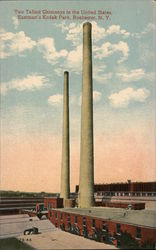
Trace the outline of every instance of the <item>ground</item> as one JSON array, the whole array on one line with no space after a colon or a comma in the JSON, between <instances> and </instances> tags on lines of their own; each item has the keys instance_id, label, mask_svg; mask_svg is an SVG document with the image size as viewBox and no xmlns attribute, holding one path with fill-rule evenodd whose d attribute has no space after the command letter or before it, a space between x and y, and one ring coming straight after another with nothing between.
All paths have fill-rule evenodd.
<instances>
[{"instance_id":1,"label":"ground","mask_svg":"<svg viewBox=\"0 0 156 250\"><path fill-rule=\"evenodd\" d=\"M5 239L1 239L0 242L0 250L34 250L34 248L23 242L22 242L19 240L15 238L9 238Z\"/></svg>"},{"instance_id":2,"label":"ground","mask_svg":"<svg viewBox=\"0 0 156 250\"><path fill-rule=\"evenodd\" d=\"M19 239L25 242L27 239L27 243L34 247L35 248L41 250L61 249L116 249L116 247L115 246L97 242L78 236L65 232L62 231L58 229L57 231L50 232L39 234L41 235L34 235L18 237L18 239ZM31 242L30 240L31 238Z\"/></svg>"}]
</instances>

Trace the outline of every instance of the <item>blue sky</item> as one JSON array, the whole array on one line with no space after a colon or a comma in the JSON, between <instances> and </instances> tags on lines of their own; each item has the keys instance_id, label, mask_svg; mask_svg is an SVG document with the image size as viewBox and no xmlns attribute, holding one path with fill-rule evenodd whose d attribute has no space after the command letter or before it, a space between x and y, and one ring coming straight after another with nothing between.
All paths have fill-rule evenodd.
<instances>
[{"instance_id":1,"label":"blue sky","mask_svg":"<svg viewBox=\"0 0 156 250\"><path fill-rule=\"evenodd\" d=\"M30 137L54 137L61 142L62 127L62 116L63 72L68 69L70 76L70 111L71 145L73 141L79 145L81 101L82 67L82 27L83 21L43 20L18 20L15 14L15 9L24 10L28 9L41 10L45 9L50 10L103 10L112 12L108 19L92 21L93 57L94 135L96 139L102 136L112 138L112 143L120 135L125 132L134 133L136 138L141 138L139 144L143 144L146 136L150 138L148 149L154 158L153 149L155 142L155 102L156 98L155 93L155 34L156 29L154 11L155 2L151 0L125 1L99 1L89 3L85 1L29 1L17 2L5 1L1 2L0 16L1 30L1 108L3 143L5 159L2 163L2 186L8 189L7 178L11 165L11 161L5 161L11 151L7 151L7 138L14 138L14 149L17 153L16 142L25 141ZM154 163L154 159L152 163L147 162L145 168ZM26 189L21 183L17 188ZM112 177L112 182L117 180L116 177ZM111 177L109 173L108 181L111 181ZM102 181L97 175L97 181ZM73 143L76 152L77 146ZM125 172L121 170L124 177ZM61 152L61 143L59 150Z\"/></svg>"}]
</instances>

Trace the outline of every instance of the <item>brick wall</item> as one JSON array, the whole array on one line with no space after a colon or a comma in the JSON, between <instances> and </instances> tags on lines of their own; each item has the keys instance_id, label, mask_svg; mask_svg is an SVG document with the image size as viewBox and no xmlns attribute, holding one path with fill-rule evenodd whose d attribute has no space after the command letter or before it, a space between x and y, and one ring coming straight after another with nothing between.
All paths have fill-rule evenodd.
<instances>
[{"instance_id":1,"label":"brick wall","mask_svg":"<svg viewBox=\"0 0 156 250\"><path fill-rule=\"evenodd\" d=\"M102 219L89 216L84 216L77 214L68 213L63 211L59 211L54 209L49 211L49 218L52 223L59 228L63 223L65 227L65 231L68 231L69 222L72 226L76 225L79 229L80 231L80 235L84 235L84 228L87 228L89 238L92 238L93 233L95 228L98 229L103 230L103 224L106 223L106 226L109 232L112 236L118 233L117 230L117 224L119 224L120 230L120 231L130 233L133 238L137 240L140 244L148 240L153 240L156 244L156 229L154 228L145 227L141 226L138 227L135 225L126 224L115 221L106 220L102 220ZM137 228L141 228L141 238L136 238L136 232ZM75 223L75 215L77 218L77 223ZM86 225L85 227L84 225L84 220Z\"/></svg>"},{"instance_id":2,"label":"brick wall","mask_svg":"<svg viewBox=\"0 0 156 250\"><path fill-rule=\"evenodd\" d=\"M49 209L52 208L63 208L63 198L51 197L51 198L49 197L45 197L44 200L44 207Z\"/></svg>"}]
</instances>

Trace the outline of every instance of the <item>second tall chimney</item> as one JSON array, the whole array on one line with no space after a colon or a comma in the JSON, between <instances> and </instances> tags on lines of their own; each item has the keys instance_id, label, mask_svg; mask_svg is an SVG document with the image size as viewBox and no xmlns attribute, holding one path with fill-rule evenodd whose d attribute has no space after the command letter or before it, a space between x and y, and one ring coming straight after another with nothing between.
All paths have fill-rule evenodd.
<instances>
[{"instance_id":1,"label":"second tall chimney","mask_svg":"<svg viewBox=\"0 0 156 250\"><path fill-rule=\"evenodd\" d=\"M82 97L81 120L81 138L80 161L80 176L79 189L78 206L81 208L88 208L94 205L94 157L93 134L93 98L92 75L92 28L91 23L86 22L83 26L83 74Z\"/></svg>"},{"instance_id":2,"label":"second tall chimney","mask_svg":"<svg viewBox=\"0 0 156 250\"><path fill-rule=\"evenodd\" d=\"M63 108L63 129L62 148L62 160L61 179L61 188L60 197L63 198L64 198L64 202L65 204L65 199L67 199L69 198L70 190L70 155L69 128L69 74L66 70L64 73L64 89Z\"/></svg>"}]
</instances>

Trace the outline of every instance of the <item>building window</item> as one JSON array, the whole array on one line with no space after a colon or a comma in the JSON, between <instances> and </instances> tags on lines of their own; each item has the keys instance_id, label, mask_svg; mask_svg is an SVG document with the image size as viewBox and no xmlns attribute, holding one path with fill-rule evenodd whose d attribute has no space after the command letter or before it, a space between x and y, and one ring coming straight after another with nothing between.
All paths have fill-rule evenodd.
<instances>
[{"instance_id":1,"label":"building window","mask_svg":"<svg viewBox=\"0 0 156 250\"><path fill-rule=\"evenodd\" d=\"M86 219L87 218L83 217L83 226L86 226Z\"/></svg>"},{"instance_id":2,"label":"building window","mask_svg":"<svg viewBox=\"0 0 156 250\"><path fill-rule=\"evenodd\" d=\"M141 239L141 228L136 228L136 238Z\"/></svg>"},{"instance_id":3,"label":"building window","mask_svg":"<svg viewBox=\"0 0 156 250\"><path fill-rule=\"evenodd\" d=\"M63 214L61 212L60 217L61 221L63 218Z\"/></svg>"},{"instance_id":4,"label":"building window","mask_svg":"<svg viewBox=\"0 0 156 250\"><path fill-rule=\"evenodd\" d=\"M93 219L92 222L92 227L95 228L95 219Z\"/></svg>"},{"instance_id":5,"label":"building window","mask_svg":"<svg viewBox=\"0 0 156 250\"><path fill-rule=\"evenodd\" d=\"M67 217L67 222L70 223L70 214L68 214Z\"/></svg>"},{"instance_id":6,"label":"building window","mask_svg":"<svg viewBox=\"0 0 156 250\"><path fill-rule=\"evenodd\" d=\"M75 224L77 224L77 216L75 214Z\"/></svg>"},{"instance_id":7,"label":"building window","mask_svg":"<svg viewBox=\"0 0 156 250\"><path fill-rule=\"evenodd\" d=\"M55 217L57 220L57 212L55 212Z\"/></svg>"},{"instance_id":8,"label":"building window","mask_svg":"<svg viewBox=\"0 0 156 250\"><path fill-rule=\"evenodd\" d=\"M106 222L103 222L103 230L106 231L107 231L107 226Z\"/></svg>"},{"instance_id":9,"label":"building window","mask_svg":"<svg viewBox=\"0 0 156 250\"><path fill-rule=\"evenodd\" d=\"M55 203L54 201L53 206L55 209Z\"/></svg>"},{"instance_id":10,"label":"building window","mask_svg":"<svg viewBox=\"0 0 156 250\"><path fill-rule=\"evenodd\" d=\"M116 224L117 228L117 233L120 234L121 232L121 225L120 224Z\"/></svg>"}]
</instances>

